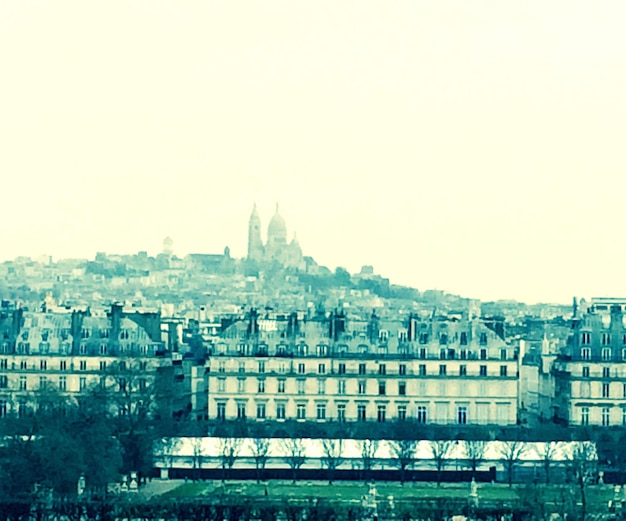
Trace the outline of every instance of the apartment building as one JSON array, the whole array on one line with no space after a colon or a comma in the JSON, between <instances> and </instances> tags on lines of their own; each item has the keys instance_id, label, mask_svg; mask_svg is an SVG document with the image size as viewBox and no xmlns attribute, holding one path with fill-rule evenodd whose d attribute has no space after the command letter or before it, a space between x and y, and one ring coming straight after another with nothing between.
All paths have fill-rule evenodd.
<instances>
[{"instance_id":1,"label":"apartment building","mask_svg":"<svg viewBox=\"0 0 626 521\"><path fill-rule=\"evenodd\" d=\"M592 299L587 310L574 317L568 355L559 360L560 379L557 383L563 391L555 394L561 397L560 408L562 415L566 417L570 425L588 425L609 427L626 425L626 299L614 298Z\"/></svg>"},{"instance_id":2,"label":"apartment building","mask_svg":"<svg viewBox=\"0 0 626 521\"><path fill-rule=\"evenodd\" d=\"M350 321L341 311L307 320L297 314L263 319L253 310L247 317L224 330L221 339L213 344L207 361L208 383L208 414L211 419L295 420L308 421L368 421L379 422L408 419L421 423L440 424L486 424L510 425L517 423L518 385L518 357L514 347L506 343L502 337L479 320L459 317L422 317L410 315L405 321L382 321L374 313L368 321Z\"/></svg>"},{"instance_id":3,"label":"apartment building","mask_svg":"<svg viewBox=\"0 0 626 521\"><path fill-rule=\"evenodd\" d=\"M113 305L109 313L98 314L87 311L45 312L33 312L16 309L4 313L0 320L0 418L9 414L25 415L32 404L35 392L46 389L52 389L69 396L85 391L95 385L141 391L152 385L158 368L162 365L165 345L160 338L161 334L158 314L124 313L121 305Z\"/></svg>"}]
</instances>

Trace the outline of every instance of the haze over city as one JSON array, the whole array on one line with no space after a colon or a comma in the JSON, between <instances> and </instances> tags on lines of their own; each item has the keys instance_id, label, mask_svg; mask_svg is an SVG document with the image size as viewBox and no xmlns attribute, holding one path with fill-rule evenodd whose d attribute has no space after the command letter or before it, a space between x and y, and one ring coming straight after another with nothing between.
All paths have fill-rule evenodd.
<instances>
[{"instance_id":1,"label":"haze over city","mask_svg":"<svg viewBox=\"0 0 626 521\"><path fill-rule=\"evenodd\" d=\"M626 7L622 2L523 2L355 2L157 2L147 3L69 1L43 4L5 2L0 5L0 65L4 73L0 101L0 170L3 175L2 261L18 256L93 257L98 250L112 253L159 252L164 236L173 237L175 254L220 252L228 245L234 257L245 257L248 217L256 201L264 231L278 202L290 235L296 231L303 253L330 267L343 266L353 272L368 263L393 282L425 289L436 288L474 298L567 302L574 296L625 295L622 195L625 189L623 139L626 132L626 43L622 28Z\"/></svg>"}]
</instances>

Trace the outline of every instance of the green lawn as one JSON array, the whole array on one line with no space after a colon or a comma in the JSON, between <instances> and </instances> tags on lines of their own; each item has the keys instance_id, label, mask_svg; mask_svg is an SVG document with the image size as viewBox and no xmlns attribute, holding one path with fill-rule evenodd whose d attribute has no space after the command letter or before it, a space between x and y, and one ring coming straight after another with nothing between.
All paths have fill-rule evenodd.
<instances>
[{"instance_id":1,"label":"green lawn","mask_svg":"<svg viewBox=\"0 0 626 521\"><path fill-rule=\"evenodd\" d=\"M224 497L243 496L272 499L280 501L287 499L298 500L305 500L313 498L336 500L343 502L360 502L361 498L369 492L369 485L362 482L340 482L330 485L326 482L299 481L294 484L288 481L272 481L265 483L226 481L202 481L200 482L188 482L166 493L163 497L174 498ZM479 501L486 503L499 503L512 506L524 501L538 501L552 505L552 509L557 510L562 503L575 501L578 491L558 485L539 485L535 487L527 485L484 484L480 483L477 486ZM384 482L375 484L379 501L386 501L389 496L393 496L394 501L453 499L462 500L468 497L470 488L468 483L452 484L447 483L438 486L434 483L408 483L402 486L398 483ZM604 511L609 500L613 498L613 486L595 486L589 488L587 493L589 508L594 511Z\"/></svg>"}]
</instances>

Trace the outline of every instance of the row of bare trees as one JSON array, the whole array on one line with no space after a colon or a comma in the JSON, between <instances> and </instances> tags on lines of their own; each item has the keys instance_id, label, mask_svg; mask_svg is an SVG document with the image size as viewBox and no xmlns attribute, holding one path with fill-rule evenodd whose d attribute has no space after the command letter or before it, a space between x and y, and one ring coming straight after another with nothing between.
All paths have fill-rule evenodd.
<instances>
[{"instance_id":1,"label":"row of bare trees","mask_svg":"<svg viewBox=\"0 0 626 521\"><path fill-rule=\"evenodd\" d=\"M305 441L301 438L286 438L281 440L281 454L271 454L271 439L258 435L251 438L249 449L254 460L258 481L270 457L279 457L287 463L295 480L298 471L307 460ZM417 451L420 440L404 439L387 441L388 447L392 457L390 463L399 470L401 483L406 481L406 473L418 462ZM459 441L455 440L430 440L428 444L430 460L435 466L437 483L441 483L444 471L452 461L451 456ZM322 452L321 465L327 469L331 484L335 476L335 472L346 460L344 453L344 439L321 439ZM515 441L500 442L499 456L504 466L508 483L512 484L516 467L520 462L527 449L526 443ZM232 469L240 455L245 438L220 438L219 457L225 480L228 470ZM359 440L359 460L362 478L367 481L376 463L380 440ZM463 466L475 474L480 464L484 461L487 442L480 440L463 441ZM550 483L552 466L557 453L558 441L543 445L542 460L546 483ZM163 438L161 446L158 450L166 467L172 467L177 440L173 438ZM192 464L198 475L205 457L202 438L191 438ZM459 457L458 451L454 456Z\"/></svg>"}]
</instances>

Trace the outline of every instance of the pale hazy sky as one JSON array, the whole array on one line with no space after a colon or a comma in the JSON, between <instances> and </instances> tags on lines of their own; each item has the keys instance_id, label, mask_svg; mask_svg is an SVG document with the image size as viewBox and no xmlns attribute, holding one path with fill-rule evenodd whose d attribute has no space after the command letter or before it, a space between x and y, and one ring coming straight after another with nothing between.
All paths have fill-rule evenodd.
<instances>
[{"instance_id":1,"label":"pale hazy sky","mask_svg":"<svg viewBox=\"0 0 626 521\"><path fill-rule=\"evenodd\" d=\"M92 257L97 253L159 252L165 235L173 237L177 254L220 252L226 244L237 257L245 256L248 218L254 201L259 207L264 231L278 201L290 234L295 230L305 253L331 268L340 265L356 272L365 263L395 281L422 289L437 288L471 297L570 302L571 296L626 296L626 209L622 201L626 196L626 1L522 1L265 1L5 1L0 1L0 162L3 220L0 259L40 255Z\"/></svg>"}]
</instances>

